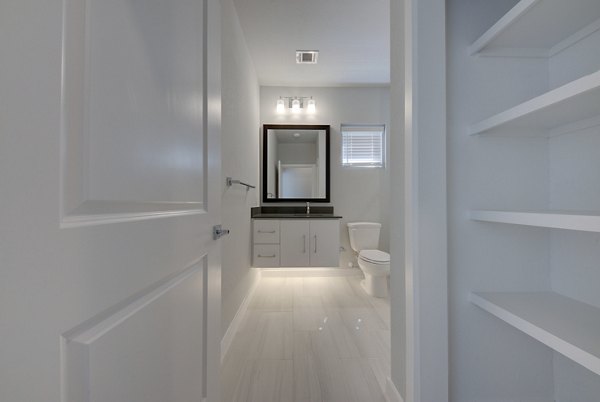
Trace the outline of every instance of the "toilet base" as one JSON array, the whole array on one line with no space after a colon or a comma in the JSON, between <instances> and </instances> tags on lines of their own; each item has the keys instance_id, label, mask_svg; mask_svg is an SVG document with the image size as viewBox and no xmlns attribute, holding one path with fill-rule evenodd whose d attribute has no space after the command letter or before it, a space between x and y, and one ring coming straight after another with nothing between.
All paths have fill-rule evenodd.
<instances>
[{"instance_id":1,"label":"toilet base","mask_svg":"<svg viewBox=\"0 0 600 402\"><path fill-rule=\"evenodd\" d=\"M386 298L388 295L388 284L387 275L380 276L376 276L365 274L365 279L361 281L361 285L368 295L380 298Z\"/></svg>"}]
</instances>

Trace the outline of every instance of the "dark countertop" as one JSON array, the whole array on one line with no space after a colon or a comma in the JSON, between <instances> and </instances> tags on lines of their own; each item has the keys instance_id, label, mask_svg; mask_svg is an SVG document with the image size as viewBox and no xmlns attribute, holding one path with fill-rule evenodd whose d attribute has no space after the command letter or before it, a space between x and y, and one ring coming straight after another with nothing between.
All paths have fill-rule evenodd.
<instances>
[{"instance_id":1,"label":"dark countertop","mask_svg":"<svg viewBox=\"0 0 600 402\"><path fill-rule=\"evenodd\" d=\"M251 208L251 218L254 219L341 219L343 216L335 215L333 207L329 206L311 206L311 214L306 214L306 206L264 206Z\"/></svg>"},{"instance_id":2,"label":"dark countertop","mask_svg":"<svg viewBox=\"0 0 600 402\"><path fill-rule=\"evenodd\" d=\"M342 216L331 214L316 213L306 214L280 213L259 213L252 216L252 219L341 219Z\"/></svg>"}]
</instances>

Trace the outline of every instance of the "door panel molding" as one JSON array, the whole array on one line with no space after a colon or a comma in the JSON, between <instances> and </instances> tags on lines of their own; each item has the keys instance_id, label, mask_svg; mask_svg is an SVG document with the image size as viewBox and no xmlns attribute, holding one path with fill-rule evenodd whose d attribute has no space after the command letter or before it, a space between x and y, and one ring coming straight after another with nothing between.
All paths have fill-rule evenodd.
<instances>
[{"instance_id":1,"label":"door panel molding","mask_svg":"<svg viewBox=\"0 0 600 402\"><path fill-rule=\"evenodd\" d=\"M117 223L129 222L160 218L192 215L205 214L204 203L176 203L142 202L110 201L103 200L89 200L84 202L69 214L62 218L60 228L70 228L95 225Z\"/></svg>"},{"instance_id":2,"label":"door panel molding","mask_svg":"<svg viewBox=\"0 0 600 402\"><path fill-rule=\"evenodd\" d=\"M182 1L138 9L127 2L105 2L94 0L64 0L63 16L61 91L61 136L60 227L65 228L133 221L204 213L206 209L208 147L205 140L207 119L207 62L206 2L192 3ZM148 41L165 42L174 54L176 63L170 64L153 54ZM173 9L174 19L199 17L203 24L177 24L165 18L158 19L163 25L149 29L156 15L168 15L163 8ZM130 27L130 19L119 20L118 15L133 14L136 27ZM117 16L112 24L102 24L108 15ZM110 40L111 34L122 40ZM169 43L185 43L175 47Z\"/></svg>"},{"instance_id":3,"label":"door panel molding","mask_svg":"<svg viewBox=\"0 0 600 402\"><path fill-rule=\"evenodd\" d=\"M105 383L115 379L110 373L110 357L115 357L114 370L123 370L128 367L138 365L147 355L152 360L154 351L159 355L163 347L169 347L170 353L177 344L185 345L187 342L176 342L181 336L198 338L196 350L184 351L190 354L190 362L180 358L176 363L196 363L192 368L201 373L200 378L194 378L200 388L204 387L207 372L206 359L197 357L204 356L206 351L206 335L207 319L206 314L198 314L206 309L207 277L208 256L204 255L182 271L168 276L149 287L67 331L61 337L61 402L81 402L94 401L94 384L99 382L102 390L111 389L118 393L119 385ZM175 360L161 364L146 364L142 367L151 367L159 372L163 368L169 373L173 374ZM167 376L163 392L178 392L174 389L169 390L170 381L174 378L181 379L187 377L181 374L191 367L180 367L179 376ZM148 389L140 389L141 395L147 393ZM185 317L186 310L191 314ZM157 387L162 384L153 384Z\"/></svg>"}]
</instances>

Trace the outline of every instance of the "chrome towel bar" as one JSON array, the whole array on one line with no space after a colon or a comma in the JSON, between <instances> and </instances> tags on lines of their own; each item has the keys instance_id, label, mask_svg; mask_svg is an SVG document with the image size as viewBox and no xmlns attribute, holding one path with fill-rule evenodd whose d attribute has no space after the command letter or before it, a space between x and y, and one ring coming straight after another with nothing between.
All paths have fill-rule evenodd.
<instances>
[{"instance_id":1,"label":"chrome towel bar","mask_svg":"<svg viewBox=\"0 0 600 402\"><path fill-rule=\"evenodd\" d=\"M231 177L227 177L226 179L226 183L228 187L232 186L234 184L239 184L245 186L249 189L250 188L255 188L255 186L248 184L239 180L236 180Z\"/></svg>"}]
</instances>

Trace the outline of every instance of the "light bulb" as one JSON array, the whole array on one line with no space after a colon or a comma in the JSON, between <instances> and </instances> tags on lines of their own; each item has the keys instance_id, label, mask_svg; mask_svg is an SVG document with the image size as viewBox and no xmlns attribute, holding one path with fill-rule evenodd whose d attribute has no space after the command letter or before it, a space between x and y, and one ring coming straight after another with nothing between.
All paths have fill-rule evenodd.
<instances>
[{"instance_id":1,"label":"light bulb","mask_svg":"<svg viewBox=\"0 0 600 402\"><path fill-rule=\"evenodd\" d=\"M277 100L277 113L283 113L285 111L285 107L284 100L280 98L280 99Z\"/></svg>"},{"instance_id":2,"label":"light bulb","mask_svg":"<svg viewBox=\"0 0 600 402\"><path fill-rule=\"evenodd\" d=\"M308 100L307 105L307 112L310 113L315 113L316 111L316 105L315 100L311 98L311 99Z\"/></svg>"},{"instance_id":3,"label":"light bulb","mask_svg":"<svg viewBox=\"0 0 600 402\"><path fill-rule=\"evenodd\" d=\"M292 112L300 112L300 100L298 99L294 99L292 102Z\"/></svg>"}]
</instances>

